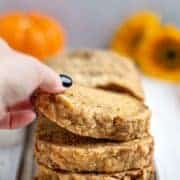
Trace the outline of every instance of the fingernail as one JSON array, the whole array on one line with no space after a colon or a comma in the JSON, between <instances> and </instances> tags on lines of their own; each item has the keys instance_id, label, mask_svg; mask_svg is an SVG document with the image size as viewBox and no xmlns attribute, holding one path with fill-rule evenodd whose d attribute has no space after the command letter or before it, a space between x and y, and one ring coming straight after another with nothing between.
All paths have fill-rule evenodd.
<instances>
[{"instance_id":1,"label":"fingernail","mask_svg":"<svg viewBox=\"0 0 180 180\"><path fill-rule=\"evenodd\" d=\"M58 75L60 76L61 80L63 86L67 88L71 86L72 86L73 80L72 82L72 78L66 75L62 74Z\"/></svg>"}]
</instances>

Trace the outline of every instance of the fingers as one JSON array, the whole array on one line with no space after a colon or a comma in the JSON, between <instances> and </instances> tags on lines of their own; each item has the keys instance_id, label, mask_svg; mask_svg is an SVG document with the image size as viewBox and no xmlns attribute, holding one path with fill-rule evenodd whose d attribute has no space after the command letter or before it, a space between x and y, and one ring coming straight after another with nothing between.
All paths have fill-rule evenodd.
<instances>
[{"instance_id":1,"label":"fingers","mask_svg":"<svg viewBox=\"0 0 180 180\"><path fill-rule=\"evenodd\" d=\"M6 116L1 120L0 121L0 129L11 129L20 128L24 127L33 121L36 117L36 115L34 111L30 110L24 110L22 111L8 112Z\"/></svg>"},{"instance_id":2,"label":"fingers","mask_svg":"<svg viewBox=\"0 0 180 180\"><path fill-rule=\"evenodd\" d=\"M66 89L63 85L60 78L57 73L56 73L52 70L46 66L42 64L41 66L42 70L41 72L42 74L42 81L40 85L40 89L42 89L44 91L52 93L57 93L64 92L65 88Z\"/></svg>"},{"instance_id":3,"label":"fingers","mask_svg":"<svg viewBox=\"0 0 180 180\"><path fill-rule=\"evenodd\" d=\"M14 105L7 109L10 111L19 111L24 110L33 109L33 106L30 100L29 99L22 101Z\"/></svg>"},{"instance_id":4,"label":"fingers","mask_svg":"<svg viewBox=\"0 0 180 180\"><path fill-rule=\"evenodd\" d=\"M0 117L4 117L0 119L0 129L11 129L23 127L30 123L35 119L36 115L34 111L33 112L33 107L31 101L28 99L27 99L12 106L8 108L8 111L4 111L5 115Z\"/></svg>"},{"instance_id":5,"label":"fingers","mask_svg":"<svg viewBox=\"0 0 180 180\"><path fill-rule=\"evenodd\" d=\"M0 119L4 118L6 116L7 112L7 110L5 106L2 102L1 97L0 100Z\"/></svg>"},{"instance_id":6,"label":"fingers","mask_svg":"<svg viewBox=\"0 0 180 180\"><path fill-rule=\"evenodd\" d=\"M1 38L0 39L0 50L1 54L4 53L8 53L6 52L12 51L12 50L6 42Z\"/></svg>"}]
</instances>

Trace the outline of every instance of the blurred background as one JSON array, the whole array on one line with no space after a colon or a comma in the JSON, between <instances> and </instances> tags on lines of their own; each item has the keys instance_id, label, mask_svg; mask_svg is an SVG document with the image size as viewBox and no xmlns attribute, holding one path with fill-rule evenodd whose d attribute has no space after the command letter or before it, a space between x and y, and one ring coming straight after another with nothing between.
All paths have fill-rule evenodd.
<instances>
[{"instance_id":1,"label":"blurred background","mask_svg":"<svg viewBox=\"0 0 180 180\"><path fill-rule=\"evenodd\" d=\"M146 77L142 72L142 78L147 99L147 103L151 108L153 113L152 120L152 132L155 137L156 148L155 155L155 160L158 172L158 175L161 180L179 180L180 178L179 166L180 162L180 145L179 141L180 133L180 113L179 109L180 105L179 93L180 67L180 35L179 30L180 20L179 22L180 13L179 9L180 5L180 0L128 0L124 1L112 0L54 0L0 0L0 11L2 15L16 11L17 12L26 12L37 11L53 18L59 23L63 30L66 41L65 46L63 43L64 49L73 48L109 48L113 38L117 36L115 33L119 27L129 16L145 10L151 11L160 18L162 24L170 24L175 30L169 35L173 34L173 41L176 45L175 57L177 57L172 65L158 69L161 74L153 74L153 79ZM0 180L12 180L19 179L26 180L30 179L34 170L31 166L33 164L32 157L32 151L28 150L32 148L32 142L28 143L24 145L24 142L29 142L29 137L24 130L6 131L0 130L0 145L2 146L0 149ZM114 45L113 48L116 52L121 53ZM32 130L28 129L28 134L32 135ZM148 69L148 74L151 75L152 69ZM176 84L168 82L175 79ZM169 56L175 58L171 51ZM163 81L158 80L160 76ZM141 60L138 64L145 61ZM16 144L16 146L11 146L12 144ZM174 69L168 70L169 67ZM143 65L141 69L145 69ZM24 171L23 175L20 173ZM135 57L129 57L133 59ZM169 65L169 60L167 64ZM156 68L152 70L157 70Z\"/></svg>"},{"instance_id":2,"label":"blurred background","mask_svg":"<svg viewBox=\"0 0 180 180\"><path fill-rule=\"evenodd\" d=\"M109 41L112 37L112 34L123 19L131 14L141 10L151 10L157 13L163 17L163 21L179 25L179 14L180 16L179 8L180 2L177 0L138 0L128 0L124 1L112 0L111 1L107 0L86 0L88 1L80 0L52 0L54 1L44 0L0 0L0 12L3 13L3 12L19 10L28 11L36 10L42 12L51 16L57 19L63 26L68 36L68 47L91 47L95 48L100 47L107 47Z\"/></svg>"}]
</instances>

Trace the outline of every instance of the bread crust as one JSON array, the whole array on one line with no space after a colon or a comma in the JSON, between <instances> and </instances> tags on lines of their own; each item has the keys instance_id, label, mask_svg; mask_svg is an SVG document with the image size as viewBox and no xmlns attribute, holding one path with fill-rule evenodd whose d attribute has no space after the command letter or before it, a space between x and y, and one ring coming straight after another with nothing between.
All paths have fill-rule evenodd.
<instances>
[{"instance_id":1,"label":"bread crust","mask_svg":"<svg viewBox=\"0 0 180 180\"><path fill-rule=\"evenodd\" d=\"M141 100L144 100L144 95L141 84L138 72L133 62L127 58L120 56L116 53L111 51L99 50L93 50L83 49L81 50L77 50L68 52L60 56L57 56L47 62L48 65L52 68L58 73L62 73L67 74L73 77L74 82L84 86L99 88L105 89L110 91L123 92L127 93Z\"/></svg>"},{"instance_id":2,"label":"bread crust","mask_svg":"<svg viewBox=\"0 0 180 180\"><path fill-rule=\"evenodd\" d=\"M36 99L36 107L37 111L41 113L49 119L53 121L63 128L64 128L76 134L83 136L87 136L99 139L108 139L120 141L125 141L143 137L147 136L149 132L149 128L150 112L147 106L146 106L141 102L134 98L128 95L124 94L117 94L91 88L89 88L77 85L73 85L71 88L67 89L64 94L53 94L39 93Z\"/></svg>"},{"instance_id":3,"label":"bread crust","mask_svg":"<svg viewBox=\"0 0 180 180\"><path fill-rule=\"evenodd\" d=\"M51 170L43 166L39 165L38 168L38 172L37 176L35 180L136 180L155 180L155 174L153 166L148 167L141 169L128 171L117 173L106 174L88 173L75 173L58 171L58 172Z\"/></svg>"},{"instance_id":4,"label":"bread crust","mask_svg":"<svg viewBox=\"0 0 180 180\"><path fill-rule=\"evenodd\" d=\"M136 169L141 168L148 166L152 163L153 159L153 140L150 136L145 138L122 143L116 142L109 142L106 140L98 140L90 138L84 137L80 137L65 130L61 128L54 123L46 119L41 117L38 121L39 121L37 131L35 146L35 155L37 162L55 170L59 169L60 170L80 172L104 172L108 173L124 171L132 169Z\"/></svg>"}]
</instances>

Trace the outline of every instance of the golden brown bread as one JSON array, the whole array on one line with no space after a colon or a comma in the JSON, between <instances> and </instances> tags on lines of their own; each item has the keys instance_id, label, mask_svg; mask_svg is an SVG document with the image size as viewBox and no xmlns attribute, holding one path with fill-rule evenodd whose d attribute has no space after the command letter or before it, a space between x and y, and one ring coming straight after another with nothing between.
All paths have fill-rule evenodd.
<instances>
[{"instance_id":1,"label":"golden brown bread","mask_svg":"<svg viewBox=\"0 0 180 180\"><path fill-rule=\"evenodd\" d=\"M49 119L53 121L62 127L76 134L83 136L87 136L91 137L96 138L110 139L120 141L125 141L133 139L140 138L147 136L149 132L149 125L150 113L148 108L141 102L137 100L137 99L125 94L119 94L111 93L106 91L89 88L77 85L73 85L72 87L66 90L65 94L54 94L38 93L36 100L36 107L37 111L41 113Z\"/></svg>"},{"instance_id":2,"label":"golden brown bread","mask_svg":"<svg viewBox=\"0 0 180 180\"><path fill-rule=\"evenodd\" d=\"M106 174L90 173L77 173L58 171L54 171L50 169L45 167L46 166L39 165L38 167L38 171L37 176L35 180L155 180L155 174L153 166L146 167L146 168L128 171L123 172Z\"/></svg>"},{"instance_id":3,"label":"golden brown bread","mask_svg":"<svg viewBox=\"0 0 180 180\"><path fill-rule=\"evenodd\" d=\"M57 56L50 60L47 64L52 68L58 73L63 73L72 76L74 82L85 86L105 89L107 90L119 92L125 92L142 100L144 99L144 94L142 89L138 72L134 64L130 60L115 53L116 52L101 50L89 50L75 50L64 54L60 56Z\"/></svg>"},{"instance_id":4,"label":"golden brown bread","mask_svg":"<svg viewBox=\"0 0 180 180\"><path fill-rule=\"evenodd\" d=\"M37 162L45 165L52 169L57 170L57 169L69 171L82 172L118 172L133 169L142 168L148 166L152 164L153 154L153 140L150 136L139 140L135 140L127 142L122 143L116 142L108 142L107 140L87 138L88 137L81 137L71 133L61 128L54 123L41 116L38 120L38 125L35 146L35 155Z\"/></svg>"}]
</instances>

